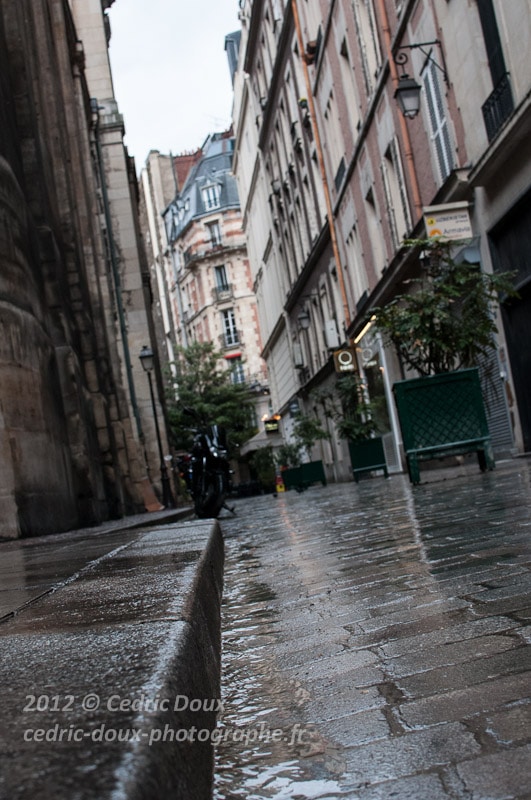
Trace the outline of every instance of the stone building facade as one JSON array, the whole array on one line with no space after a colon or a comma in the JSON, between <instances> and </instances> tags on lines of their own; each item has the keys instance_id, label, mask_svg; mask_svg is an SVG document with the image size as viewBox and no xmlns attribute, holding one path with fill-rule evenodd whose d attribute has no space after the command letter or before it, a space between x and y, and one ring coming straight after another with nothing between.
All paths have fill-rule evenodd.
<instances>
[{"instance_id":1,"label":"stone building facade","mask_svg":"<svg viewBox=\"0 0 531 800\"><path fill-rule=\"evenodd\" d=\"M152 495L141 445L139 404L127 379L124 343L134 329L144 331L126 345L132 351L149 337L147 293L139 265L135 234L119 230L123 220L135 220L134 175L122 144L123 125L113 99L107 55L106 20L101 0L2 0L0 7L0 405L0 536L13 537L65 530L140 510Z\"/></svg>"},{"instance_id":2,"label":"stone building facade","mask_svg":"<svg viewBox=\"0 0 531 800\"><path fill-rule=\"evenodd\" d=\"M141 173L141 213L143 237L146 242L152 280L157 287L158 346L170 365L175 359L175 345L187 346L193 342L212 342L223 357L234 382L245 383L256 398L256 421L269 415L269 394L265 363L261 357L262 344L252 280L236 184L232 174L233 138L230 132L211 134L200 149L193 153L174 156L164 156L155 151L150 154Z\"/></svg>"},{"instance_id":3,"label":"stone building facade","mask_svg":"<svg viewBox=\"0 0 531 800\"><path fill-rule=\"evenodd\" d=\"M321 413L315 398L318 391L333 391L336 379L332 355L337 346L355 346L359 371L371 398L386 410L384 441L389 468L401 469L401 438L392 395L392 383L404 374L395 356L367 324L367 310L392 299L406 279L420 272L419 254L403 246L404 239L426 236L425 212L464 209L472 226L468 246L456 255L487 269L514 270L521 300L500 309L498 347L491 365L498 381L489 421L498 453L529 451L531 395L529 349L518 346L529 333L529 193L531 185L530 130L531 75L524 62L531 28L531 10L526 0L343 0L245 0L241 4L241 45L235 83L234 121L236 137L234 168L239 188L275 410L281 415L284 434L289 440L294 407ZM322 423L330 426L331 441L318 444L313 455L324 459L330 479L351 475L345 445L323 414ZM420 111L405 119L394 98L400 76L405 69L421 88Z\"/></svg>"}]
</instances>

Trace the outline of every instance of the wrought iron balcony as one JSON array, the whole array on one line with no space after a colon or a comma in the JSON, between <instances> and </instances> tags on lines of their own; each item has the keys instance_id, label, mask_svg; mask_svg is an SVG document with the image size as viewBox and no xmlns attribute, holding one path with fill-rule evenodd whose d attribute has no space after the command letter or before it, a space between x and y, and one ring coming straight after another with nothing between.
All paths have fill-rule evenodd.
<instances>
[{"instance_id":1,"label":"wrought iron balcony","mask_svg":"<svg viewBox=\"0 0 531 800\"><path fill-rule=\"evenodd\" d=\"M482 111L486 128L487 136L490 143L494 139L504 124L511 115L514 109L514 103L509 76L506 72L482 107Z\"/></svg>"},{"instance_id":2,"label":"wrought iron balcony","mask_svg":"<svg viewBox=\"0 0 531 800\"><path fill-rule=\"evenodd\" d=\"M234 330L229 333L225 333L221 334L219 338L222 349L226 350L236 348L241 346L241 336L240 331Z\"/></svg>"},{"instance_id":3,"label":"wrought iron balcony","mask_svg":"<svg viewBox=\"0 0 531 800\"><path fill-rule=\"evenodd\" d=\"M213 290L213 294L215 302L223 302L229 300L233 298L233 288L232 284L227 284L223 286L216 286Z\"/></svg>"},{"instance_id":4,"label":"wrought iron balcony","mask_svg":"<svg viewBox=\"0 0 531 800\"><path fill-rule=\"evenodd\" d=\"M183 258L185 267L189 265L197 257L196 254L190 246L183 254Z\"/></svg>"}]
</instances>

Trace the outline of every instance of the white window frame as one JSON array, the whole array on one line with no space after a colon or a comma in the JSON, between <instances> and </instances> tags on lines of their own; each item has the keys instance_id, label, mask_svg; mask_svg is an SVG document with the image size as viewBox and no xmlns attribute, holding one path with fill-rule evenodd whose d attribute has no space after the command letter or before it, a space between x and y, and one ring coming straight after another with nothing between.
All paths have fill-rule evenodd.
<instances>
[{"instance_id":1,"label":"white window frame","mask_svg":"<svg viewBox=\"0 0 531 800\"><path fill-rule=\"evenodd\" d=\"M377 26L373 0L352 0L352 6L356 25L356 29L361 56L363 72L367 94L371 95L376 83L376 76L382 66L382 58L380 45L377 33Z\"/></svg>"},{"instance_id":2,"label":"white window frame","mask_svg":"<svg viewBox=\"0 0 531 800\"><path fill-rule=\"evenodd\" d=\"M382 176L388 213L393 241L397 248L401 245L405 236L411 227L411 219L406 188L397 139L393 137L390 142L381 165Z\"/></svg>"},{"instance_id":3,"label":"white window frame","mask_svg":"<svg viewBox=\"0 0 531 800\"><path fill-rule=\"evenodd\" d=\"M221 227L218 219L210 222L206 223L206 227L208 232L209 240L212 247L219 246L222 242Z\"/></svg>"},{"instance_id":4,"label":"white window frame","mask_svg":"<svg viewBox=\"0 0 531 800\"><path fill-rule=\"evenodd\" d=\"M233 307L221 312L223 325L223 336L225 344L228 347L239 344L239 335L236 326L236 321Z\"/></svg>"},{"instance_id":5,"label":"white window frame","mask_svg":"<svg viewBox=\"0 0 531 800\"><path fill-rule=\"evenodd\" d=\"M201 191L203 203L206 210L212 210L220 207L221 192L221 188L219 184L215 184L214 183L203 187Z\"/></svg>"},{"instance_id":6,"label":"white window frame","mask_svg":"<svg viewBox=\"0 0 531 800\"><path fill-rule=\"evenodd\" d=\"M216 288L220 291L227 291L229 288L229 283L227 279L227 273L225 264L220 265L214 267L216 282Z\"/></svg>"},{"instance_id":7,"label":"white window frame","mask_svg":"<svg viewBox=\"0 0 531 800\"><path fill-rule=\"evenodd\" d=\"M378 209L374 190L371 186L365 197L365 212L369 237L371 244L373 267L375 275L380 276L387 265L386 253L381 234L381 225L380 214Z\"/></svg>"},{"instance_id":8,"label":"white window frame","mask_svg":"<svg viewBox=\"0 0 531 800\"><path fill-rule=\"evenodd\" d=\"M246 382L245 378L245 374L243 362L241 356L237 356L226 360L229 362L229 366L231 374L231 380L233 384L243 384Z\"/></svg>"}]
</instances>

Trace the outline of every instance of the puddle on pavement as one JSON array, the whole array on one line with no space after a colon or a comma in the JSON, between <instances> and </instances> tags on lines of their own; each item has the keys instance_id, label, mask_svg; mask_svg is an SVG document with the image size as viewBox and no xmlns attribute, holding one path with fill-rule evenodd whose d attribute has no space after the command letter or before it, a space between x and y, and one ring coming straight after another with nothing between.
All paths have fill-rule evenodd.
<instances>
[{"instance_id":1,"label":"puddle on pavement","mask_svg":"<svg viewBox=\"0 0 531 800\"><path fill-rule=\"evenodd\" d=\"M331 486L302 497L278 498L274 512L267 497L256 500L250 513L242 506L241 515L222 525L226 549L225 590L222 625L223 641L222 713L216 757L215 800L246 798L250 800L322 800L355 795L365 785L387 782L394 766L394 708L401 703L387 661L399 655L401 639L406 649L425 633L434 657L426 679L430 692L439 693L437 653L449 627L478 623L478 615L492 613L474 604L467 594L478 590L479 576L508 575L526 567L529 557L528 529L516 526L529 521L528 485L522 501L521 489L502 473L495 496L482 475L464 487L453 482L422 486L412 491L404 477L385 484L385 503L379 482L350 487ZM341 694L325 693L308 672L299 684L289 678L298 643L290 641L290 621L297 616L297 633L311 650L319 639L317 658L322 669L346 644L337 631L340 627L348 638L347 647L364 649L392 641L390 655L379 655L376 665L359 668L359 703L344 714ZM376 771L376 763L358 764L352 747L367 744L367 751L387 769ZM403 736L399 737L416 751L425 740L421 734L418 745ZM478 522L471 518L470 506L483 509ZM359 713L358 728L351 728L350 716ZM278 599L264 580L267 575L278 592ZM477 658L475 645L471 645L468 662ZM379 796L391 796L395 787L386 787ZM505 522L501 530L484 522ZM311 725L314 702L318 725ZM510 526L504 518L512 506ZM331 633L320 641L320 629ZM266 535L270 541L267 547L260 546ZM336 744L322 732L346 745Z\"/></svg>"},{"instance_id":2,"label":"puddle on pavement","mask_svg":"<svg viewBox=\"0 0 531 800\"><path fill-rule=\"evenodd\" d=\"M271 645L277 638L276 628L275 595L267 585L253 580L251 560L257 568L259 561L235 539L226 542L227 552L222 626L223 630L223 665L222 690L223 710L218 727L219 743L216 748L216 775L214 793L215 800L229 800L233 798L286 800L294 798L309 800L337 798L341 791L336 779L345 769L339 750L321 737L315 726L302 725L297 713L297 687L283 679L271 658ZM245 559L242 564L241 552L245 552Z\"/></svg>"}]
</instances>

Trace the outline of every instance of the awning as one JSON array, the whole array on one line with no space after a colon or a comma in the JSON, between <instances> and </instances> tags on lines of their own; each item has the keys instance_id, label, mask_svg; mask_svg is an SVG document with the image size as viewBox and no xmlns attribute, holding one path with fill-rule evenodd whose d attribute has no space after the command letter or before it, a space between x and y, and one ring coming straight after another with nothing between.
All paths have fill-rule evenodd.
<instances>
[{"instance_id":1,"label":"awning","mask_svg":"<svg viewBox=\"0 0 531 800\"><path fill-rule=\"evenodd\" d=\"M278 447L284 444L284 441L282 437L279 433L269 433L269 434L262 430L242 445L240 449L240 455L246 455L253 452L258 449L268 446Z\"/></svg>"}]
</instances>

